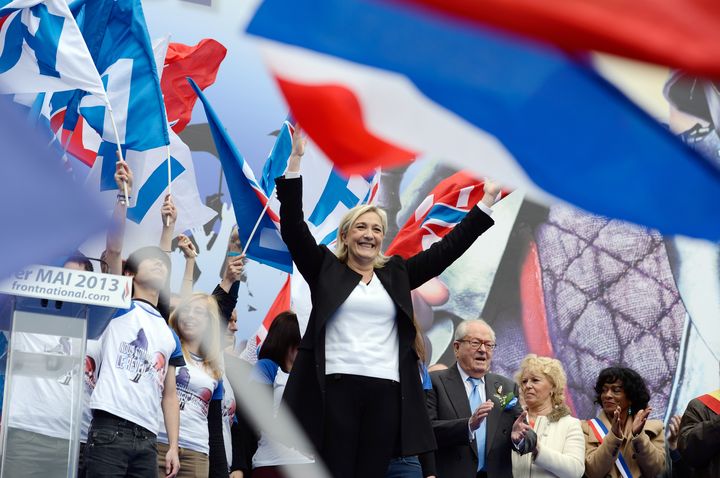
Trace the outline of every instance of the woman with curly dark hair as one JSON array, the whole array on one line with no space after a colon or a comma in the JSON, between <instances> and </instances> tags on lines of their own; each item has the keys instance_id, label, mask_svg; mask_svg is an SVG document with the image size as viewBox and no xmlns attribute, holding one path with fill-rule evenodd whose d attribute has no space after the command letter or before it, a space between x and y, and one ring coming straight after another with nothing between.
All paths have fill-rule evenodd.
<instances>
[{"instance_id":1,"label":"woman with curly dark hair","mask_svg":"<svg viewBox=\"0 0 720 478\"><path fill-rule=\"evenodd\" d=\"M665 457L663 423L658 420L647 420L653 409L649 406L650 396L645 382L637 372L629 368L619 367L612 367L601 370L595 386L596 402L602 407L598 417L582 423L586 443L585 452L585 474L588 478L603 477L655 477L665 469Z\"/></svg>"}]
</instances>

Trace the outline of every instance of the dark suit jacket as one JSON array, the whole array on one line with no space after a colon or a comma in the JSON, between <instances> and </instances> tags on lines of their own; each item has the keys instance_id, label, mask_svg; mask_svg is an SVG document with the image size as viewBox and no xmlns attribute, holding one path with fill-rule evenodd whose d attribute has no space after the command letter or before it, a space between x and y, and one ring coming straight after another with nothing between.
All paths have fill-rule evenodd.
<instances>
[{"instance_id":1,"label":"dark suit jacket","mask_svg":"<svg viewBox=\"0 0 720 478\"><path fill-rule=\"evenodd\" d=\"M313 306L306 331L302 339L283 397L318 450L322 449L324 425L325 395L325 339L326 323L343 303L361 280L361 276L342 263L327 247L317 245L304 220L302 208L302 182L300 178L292 179L276 178L277 197L281 201L280 217L282 236L298 269L309 285ZM418 371L418 357L413 347L416 332L412 320L413 312L410 291L438 275L465 251L481 233L494 224L491 218L476 207L444 239L427 250L407 260L394 255L384 267L375 269L375 275L381 282L395 304L399 340L400 410L400 451L403 456L413 455L434 449L436 445L426 410L424 396Z\"/></svg>"},{"instance_id":2,"label":"dark suit jacket","mask_svg":"<svg viewBox=\"0 0 720 478\"><path fill-rule=\"evenodd\" d=\"M469 440L468 419L472 416L466 390L457 366L453 364L449 369L430 373L433 389L428 392L427 408L438 445L435 465L438 478L470 478L476 476L478 461L476 443ZM507 378L489 372L485 377L485 391L487 399L493 400L496 405L487 417L485 456L485 469L490 478L501 477L512 478L511 449L512 445L510 436L513 423L522 411L519 405L507 410L502 410L496 396L498 387L502 385L502 393L507 394L510 390L518 397L518 389L514 382Z\"/></svg>"}]
</instances>

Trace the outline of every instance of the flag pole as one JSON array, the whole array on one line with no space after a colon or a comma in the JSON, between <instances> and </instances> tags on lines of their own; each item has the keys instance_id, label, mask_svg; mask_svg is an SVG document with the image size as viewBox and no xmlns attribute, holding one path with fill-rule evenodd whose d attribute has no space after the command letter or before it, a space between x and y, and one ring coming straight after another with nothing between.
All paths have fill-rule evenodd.
<instances>
[{"instance_id":1,"label":"flag pole","mask_svg":"<svg viewBox=\"0 0 720 478\"><path fill-rule=\"evenodd\" d=\"M118 161L122 161L123 159L118 129L114 118L113 111L109 99L107 95L105 95L105 102L108 110L116 141ZM125 201L129 206L129 196L127 188L127 182L123 180L123 193L125 197Z\"/></svg>"},{"instance_id":2,"label":"flag pole","mask_svg":"<svg viewBox=\"0 0 720 478\"><path fill-rule=\"evenodd\" d=\"M167 154L167 161L168 184L168 195L172 195L171 183L172 183L171 160L170 145L168 144L166 148ZM166 216L165 221L165 226L169 228L169 216ZM167 125L167 118L166 123Z\"/></svg>"},{"instance_id":3,"label":"flag pole","mask_svg":"<svg viewBox=\"0 0 720 478\"><path fill-rule=\"evenodd\" d=\"M253 238L260 224L260 223L267 211L270 203L270 201L275 191L274 187L264 207L251 232L251 233L244 246L242 252L243 256L246 253Z\"/></svg>"}]
</instances>

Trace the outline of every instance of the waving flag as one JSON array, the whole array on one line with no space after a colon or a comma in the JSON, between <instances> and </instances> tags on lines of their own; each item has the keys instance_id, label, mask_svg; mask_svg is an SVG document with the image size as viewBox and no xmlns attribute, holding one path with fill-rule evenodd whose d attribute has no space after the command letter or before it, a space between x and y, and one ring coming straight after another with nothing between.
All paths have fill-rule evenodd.
<instances>
[{"instance_id":1,"label":"waving flag","mask_svg":"<svg viewBox=\"0 0 720 478\"><path fill-rule=\"evenodd\" d=\"M377 196L379 185L379 170L365 176L359 175L345 175L334 168L332 163L311 141L307 141L301 169L306 172L303 176L304 185L303 194L303 203L306 210L311 211L307 219L310 231L319 243L329 245L335 240L339 221L346 212L357 205L374 203ZM284 174L292 147L292 137L294 129L290 121L284 121L272 150L264 166L260 186L269 198L274 188L274 179ZM279 203L276 198L271 197L270 209L279 214Z\"/></svg>"},{"instance_id":2,"label":"waving flag","mask_svg":"<svg viewBox=\"0 0 720 478\"><path fill-rule=\"evenodd\" d=\"M0 236L0 277L4 278L24 265L52 260L73 250L90 235L100 232L107 222L101 210L88 194L71 181L68 175L64 174L58 160L46 146L42 136L27 123L26 118L8 98L0 98L0 202L4 205L0 210L0 222L3 226L3 232ZM50 233L52 240L47 240Z\"/></svg>"},{"instance_id":3,"label":"waving flag","mask_svg":"<svg viewBox=\"0 0 720 478\"><path fill-rule=\"evenodd\" d=\"M145 21L140 0L94 0L85 2L79 10L78 18L83 18L82 32L106 87L118 132L120 143L131 150L142 151L169 144L169 134L157 67ZM67 107L64 129L75 130L78 111L89 125L106 141L117 143L108 107L93 97L85 96L80 91Z\"/></svg>"},{"instance_id":4,"label":"waving flag","mask_svg":"<svg viewBox=\"0 0 720 478\"><path fill-rule=\"evenodd\" d=\"M186 77L192 77L199 87L203 90L214 83L221 63L225 57L227 50L223 45L212 39L204 39L194 46L190 46L179 43L170 43L165 60L161 82L161 87L163 94L169 122L173 130L177 133L181 132L187 125L191 119L191 115L197 96L186 80Z\"/></svg>"},{"instance_id":5,"label":"waving flag","mask_svg":"<svg viewBox=\"0 0 720 478\"><path fill-rule=\"evenodd\" d=\"M125 251L130 251L157 241L160 237L162 226L160 210L167 190L168 180L167 149L163 146L145 151L124 150L125 159L133 170L134 182L131 204L127 211L127 220L124 245ZM175 133L171 132L170 152L171 156L172 194L178 215L174 233L178 234L191 229L203 226L215 216L216 212L203 204L198 189L191 153L188 147ZM118 193L114 178L117 146L113 143L103 142L99 149L97 159L87 179L88 186L100 191L107 205L113 204Z\"/></svg>"},{"instance_id":6,"label":"waving flag","mask_svg":"<svg viewBox=\"0 0 720 478\"><path fill-rule=\"evenodd\" d=\"M462 220L472 207L480 201L484 194L484 182L473 177L463 172L459 172L440 182L420 204L413 215L408 219L386 251L386 255L399 255L406 259L428 248L447 234ZM505 193L501 193L498 198L504 197Z\"/></svg>"},{"instance_id":7,"label":"waving flag","mask_svg":"<svg viewBox=\"0 0 720 478\"><path fill-rule=\"evenodd\" d=\"M61 136L61 143L68 152L85 164L92 167L103 139L93 128L88 125L84 117L72 112L72 107L77 108L78 97L74 96L81 93L74 91L67 91L53 94L47 112L43 112L49 117L53 131ZM163 76L163 64L168 45L167 38L162 38L153 42L153 52L159 76ZM70 119L65 121L68 104L71 109ZM110 142L116 141L113 138Z\"/></svg>"},{"instance_id":8,"label":"waving flag","mask_svg":"<svg viewBox=\"0 0 720 478\"><path fill-rule=\"evenodd\" d=\"M549 42L569 51L590 51L595 50L668 66L710 77L720 77L720 10L716 2L704 0L635 0L630 2L623 0L566 0L560 1L510 0L487 0L480 2L461 0L413 0L415 4L435 9L439 14L452 15L465 21L474 21L481 25L490 25Z\"/></svg>"},{"instance_id":9,"label":"waving flag","mask_svg":"<svg viewBox=\"0 0 720 478\"><path fill-rule=\"evenodd\" d=\"M233 203L241 243L247 246L246 257L286 272L292 272L292 262L290 254L280 236L279 229L279 221L276 214L269 209L264 211L268 200L257 182L251 169L237 149L207 99L194 81L187 78L203 104L209 125L219 156ZM258 220L261 221L253 235L253 230Z\"/></svg>"},{"instance_id":10,"label":"waving flag","mask_svg":"<svg viewBox=\"0 0 720 478\"><path fill-rule=\"evenodd\" d=\"M264 165L260 182L261 187L267 197L271 196L275 187L275 178L283 175L287 167L287 162L292 150L292 139L295 129L290 121L285 120L279 132L270 154Z\"/></svg>"},{"instance_id":11,"label":"waving flag","mask_svg":"<svg viewBox=\"0 0 720 478\"><path fill-rule=\"evenodd\" d=\"M665 233L720 239L720 222L706 220L716 215L715 199L720 196L720 172L686 146L594 72L569 59L563 53L482 28L461 19L429 13L410 2L379 2L367 0L283 2L268 0L261 4L247 31L258 37L270 66L297 120L325 153L345 172L366 171L378 165L394 165L409 162L419 153L444 158L465 169L492 174L507 185L527 191L529 196L550 204L555 196L595 213L654 227ZM677 184L692 184L693 195L682 201L668 201L667 186ZM298 30L295 19L306 11L313 11Z\"/></svg>"},{"instance_id":12,"label":"waving flag","mask_svg":"<svg viewBox=\"0 0 720 478\"><path fill-rule=\"evenodd\" d=\"M56 145L62 152L65 159L64 152L66 150L83 163L89 166L94 164L102 139L92 128L88 127L82 117L78 119L74 131L63 130L63 124L68 103L75 93L75 89L49 94L41 93L33 97L37 104L39 100L37 120L47 124L48 128L57 137ZM27 95L15 95L15 102L29 106Z\"/></svg>"},{"instance_id":13,"label":"waving flag","mask_svg":"<svg viewBox=\"0 0 720 478\"><path fill-rule=\"evenodd\" d=\"M78 89L92 93L100 99L106 98L102 82L83 38L65 0L0 0L0 93L30 93L49 92Z\"/></svg>"}]
</instances>

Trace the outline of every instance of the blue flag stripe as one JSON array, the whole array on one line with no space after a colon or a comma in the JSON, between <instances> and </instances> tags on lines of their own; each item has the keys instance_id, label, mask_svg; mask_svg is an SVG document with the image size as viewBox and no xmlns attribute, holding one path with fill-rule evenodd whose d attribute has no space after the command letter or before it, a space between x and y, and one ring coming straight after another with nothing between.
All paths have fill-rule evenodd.
<instances>
[{"instance_id":1,"label":"blue flag stripe","mask_svg":"<svg viewBox=\"0 0 720 478\"><path fill-rule=\"evenodd\" d=\"M167 167L167 162L162 162L153 172L148 178L139 190L135 207L127 209L127 218L132 221L139 224L144 218L148 211L168 186ZM173 181L186 170L179 161L171 156L171 177Z\"/></svg>"}]
</instances>

